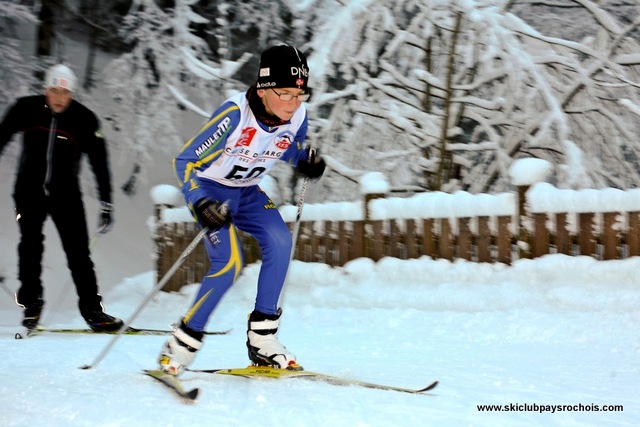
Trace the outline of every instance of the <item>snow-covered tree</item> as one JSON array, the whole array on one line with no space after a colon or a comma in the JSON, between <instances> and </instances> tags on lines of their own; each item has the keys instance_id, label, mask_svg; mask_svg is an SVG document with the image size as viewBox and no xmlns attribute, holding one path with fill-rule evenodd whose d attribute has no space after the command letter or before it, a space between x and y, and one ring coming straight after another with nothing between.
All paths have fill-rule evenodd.
<instances>
[{"instance_id":1,"label":"snow-covered tree","mask_svg":"<svg viewBox=\"0 0 640 427\"><path fill-rule=\"evenodd\" d=\"M192 34L190 27L192 23L202 23L207 21L192 11L190 6L198 0L176 0L173 9L163 10L154 0L135 0L122 25L121 33L131 49L110 63L104 72L106 82L115 101L113 115L119 127L129 131L122 135L123 146L132 152L135 160L131 175L123 187L126 194L135 194L138 176L144 176L144 172L153 152L160 150L176 151L183 144L180 108L181 104L177 96L182 93L180 87L189 83L189 75L183 63L184 54L195 56L206 56L208 48L202 39ZM208 96L206 91L199 94L204 97Z\"/></svg>"},{"instance_id":2,"label":"snow-covered tree","mask_svg":"<svg viewBox=\"0 0 640 427\"><path fill-rule=\"evenodd\" d=\"M20 26L26 23L34 23L38 21L27 6L21 5L19 1L13 0L0 0L0 37L1 41L0 46L0 81L6 82L0 86L0 112L5 111L8 105L14 102L16 98L29 94L30 86L36 83L32 73L36 70L33 58L24 58L20 44Z\"/></svg>"},{"instance_id":3,"label":"snow-covered tree","mask_svg":"<svg viewBox=\"0 0 640 427\"><path fill-rule=\"evenodd\" d=\"M238 56L245 52L254 52L259 51L276 42L291 41L291 35L293 31L291 23L293 18L290 8L282 0L273 0L268 2L260 1L231 0L222 2L203 2L193 7L201 14L215 20L217 25L209 31L211 37L210 44L215 51L223 46L227 48L229 53ZM219 37L220 33L225 35L224 40Z\"/></svg>"},{"instance_id":4,"label":"snow-covered tree","mask_svg":"<svg viewBox=\"0 0 640 427\"><path fill-rule=\"evenodd\" d=\"M396 189L412 188L481 191L508 189L508 168L514 158L530 156L548 159L555 164L558 185L575 187L602 186L630 187L640 185L640 171L637 167L640 145L633 136L638 133L638 65L637 19L625 25L596 4L586 0L575 1L590 15L591 38L575 41L545 35L504 7L503 1L371 1L345 2L321 25L310 45L314 56L310 68L316 84L323 93L316 97L313 106L323 117L315 130L325 150L331 153L337 169L357 165L356 169L384 171Z\"/></svg>"},{"instance_id":5,"label":"snow-covered tree","mask_svg":"<svg viewBox=\"0 0 640 427\"><path fill-rule=\"evenodd\" d=\"M238 92L242 86L235 77L241 67L253 56L251 52L246 52L236 59L232 59L231 49L228 29L229 25L229 5L223 2L217 7L215 22L207 32L215 34L215 52L210 52L208 48L200 52L191 48L182 48L182 58L184 66L189 73L188 79L193 89L188 93L178 92L177 88L172 88L176 94L187 106L206 118L218 106L221 101ZM212 56L218 58L217 63L211 60ZM210 93L214 93L217 95L212 97Z\"/></svg>"}]
</instances>

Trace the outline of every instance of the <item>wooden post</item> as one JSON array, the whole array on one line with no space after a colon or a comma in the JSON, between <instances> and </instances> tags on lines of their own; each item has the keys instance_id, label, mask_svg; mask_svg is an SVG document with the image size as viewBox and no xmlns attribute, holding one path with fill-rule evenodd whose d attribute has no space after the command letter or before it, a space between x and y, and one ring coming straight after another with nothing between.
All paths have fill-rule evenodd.
<instances>
[{"instance_id":1,"label":"wooden post","mask_svg":"<svg viewBox=\"0 0 640 427\"><path fill-rule=\"evenodd\" d=\"M385 194L379 193L370 193L364 195L364 217L366 221L370 221L372 220L369 206L369 202L373 200L381 198L385 198Z\"/></svg>"},{"instance_id":2,"label":"wooden post","mask_svg":"<svg viewBox=\"0 0 640 427\"><path fill-rule=\"evenodd\" d=\"M369 205L370 201L380 198L384 198L386 195L379 193L368 193L364 195L364 214L365 226L372 227L372 234L368 236L370 245L369 244L365 250L365 256L377 261L384 255L384 237L382 231L382 221L373 221Z\"/></svg>"},{"instance_id":3,"label":"wooden post","mask_svg":"<svg viewBox=\"0 0 640 427\"><path fill-rule=\"evenodd\" d=\"M398 221L402 221L399 219L388 219L389 227L389 249L385 255L401 259L406 259L405 255L401 249L401 233L400 228L398 225Z\"/></svg>"},{"instance_id":4,"label":"wooden post","mask_svg":"<svg viewBox=\"0 0 640 427\"><path fill-rule=\"evenodd\" d=\"M436 243L437 241L434 231L434 219L428 218L430 219L423 219L423 250L424 254L431 257L435 259L438 258L437 247Z\"/></svg>"},{"instance_id":5,"label":"wooden post","mask_svg":"<svg viewBox=\"0 0 640 427\"><path fill-rule=\"evenodd\" d=\"M370 221L370 224L373 229L372 244L372 250L369 257L376 261L380 260L384 255L384 235L382 231L383 221L378 220L376 221Z\"/></svg>"},{"instance_id":6,"label":"wooden post","mask_svg":"<svg viewBox=\"0 0 640 427\"><path fill-rule=\"evenodd\" d=\"M472 234L470 230L470 218L459 218L458 223L459 231L457 240L458 256L463 259L471 261L472 259Z\"/></svg>"},{"instance_id":7,"label":"wooden post","mask_svg":"<svg viewBox=\"0 0 640 427\"><path fill-rule=\"evenodd\" d=\"M324 234L323 232L324 239L325 253L324 262L332 267L337 265L336 260L339 254L338 251L338 242L339 242L336 228L334 228L335 222L333 221L324 221ZM323 262L318 257L316 262Z\"/></svg>"},{"instance_id":8,"label":"wooden post","mask_svg":"<svg viewBox=\"0 0 640 427\"><path fill-rule=\"evenodd\" d=\"M478 262L492 262L491 249L491 235L489 225L489 217L485 216L480 216L482 217L478 217L478 231L477 242Z\"/></svg>"},{"instance_id":9,"label":"wooden post","mask_svg":"<svg viewBox=\"0 0 640 427\"><path fill-rule=\"evenodd\" d=\"M531 224L531 220L526 209L526 194L530 186L526 185L518 186L518 209L516 217L516 230L518 230L518 240L522 243L518 245L520 258L531 258L531 253L532 249L531 246L532 242L531 233L528 228Z\"/></svg>"},{"instance_id":10,"label":"wooden post","mask_svg":"<svg viewBox=\"0 0 640 427\"><path fill-rule=\"evenodd\" d=\"M448 218L439 218L440 226L440 232L439 247L440 257L449 260L453 260L453 241L452 237L451 226Z\"/></svg>"},{"instance_id":11,"label":"wooden post","mask_svg":"<svg viewBox=\"0 0 640 427\"><path fill-rule=\"evenodd\" d=\"M605 212L603 215L603 228L602 232L603 254L603 259L606 260L616 259L620 258L620 236L618 232L614 227L619 212Z\"/></svg>"},{"instance_id":12,"label":"wooden post","mask_svg":"<svg viewBox=\"0 0 640 427\"><path fill-rule=\"evenodd\" d=\"M534 258L542 256L549 253L549 233L546 226L547 213L533 213L534 229L534 234L532 251L532 255Z\"/></svg>"},{"instance_id":13,"label":"wooden post","mask_svg":"<svg viewBox=\"0 0 640 427\"><path fill-rule=\"evenodd\" d=\"M635 256L640 256L640 212L636 211L634 212L629 212L629 229L627 234L628 252L628 257Z\"/></svg>"},{"instance_id":14,"label":"wooden post","mask_svg":"<svg viewBox=\"0 0 640 427\"><path fill-rule=\"evenodd\" d=\"M556 213L556 228L555 232L556 248L557 253L560 254L571 255L573 251L571 242L567 228L567 213Z\"/></svg>"},{"instance_id":15,"label":"wooden post","mask_svg":"<svg viewBox=\"0 0 640 427\"><path fill-rule=\"evenodd\" d=\"M498 219L498 234L497 238L498 246L498 262L507 264L511 264L511 234L509 231L509 225L511 221L511 216L499 216Z\"/></svg>"},{"instance_id":16,"label":"wooden post","mask_svg":"<svg viewBox=\"0 0 640 427\"><path fill-rule=\"evenodd\" d=\"M414 219L407 219L405 224L406 228L405 237L406 250L408 259L418 258L418 249L416 239L416 227Z\"/></svg>"},{"instance_id":17,"label":"wooden post","mask_svg":"<svg viewBox=\"0 0 640 427\"><path fill-rule=\"evenodd\" d=\"M345 265L349 260L349 247L353 245L353 233L347 232L347 227L345 221L339 221L338 224L338 265Z\"/></svg>"},{"instance_id":18,"label":"wooden post","mask_svg":"<svg viewBox=\"0 0 640 427\"><path fill-rule=\"evenodd\" d=\"M314 223L310 221L301 222L301 233L304 229L304 232L301 241L298 243L303 243L301 248L302 250L300 260L306 262L315 262L319 246L319 236L316 236L314 232Z\"/></svg>"},{"instance_id":19,"label":"wooden post","mask_svg":"<svg viewBox=\"0 0 640 427\"><path fill-rule=\"evenodd\" d=\"M353 243L350 249L350 259L354 259L362 257L366 257L367 252L366 251L365 225L365 221L354 221L353 224Z\"/></svg>"},{"instance_id":20,"label":"wooden post","mask_svg":"<svg viewBox=\"0 0 640 427\"><path fill-rule=\"evenodd\" d=\"M580 255L596 257L596 244L597 243L592 230L593 225L594 213L578 213L579 227L579 239Z\"/></svg>"},{"instance_id":21,"label":"wooden post","mask_svg":"<svg viewBox=\"0 0 640 427\"><path fill-rule=\"evenodd\" d=\"M156 277L159 278L163 277L172 264L174 243L172 242L173 230L176 224L168 224L163 222L163 210L175 207L169 204L154 204L155 224L155 237L154 235L156 257L155 262L156 266ZM162 290L165 291L171 290L171 284L167 283Z\"/></svg>"}]
</instances>

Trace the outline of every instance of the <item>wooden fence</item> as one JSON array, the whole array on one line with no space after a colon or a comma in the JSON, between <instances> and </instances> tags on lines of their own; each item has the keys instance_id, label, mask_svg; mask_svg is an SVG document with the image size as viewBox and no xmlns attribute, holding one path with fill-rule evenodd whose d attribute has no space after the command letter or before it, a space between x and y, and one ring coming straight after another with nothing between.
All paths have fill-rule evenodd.
<instances>
[{"instance_id":1,"label":"wooden fence","mask_svg":"<svg viewBox=\"0 0 640 427\"><path fill-rule=\"evenodd\" d=\"M604 260L617 259L640 255L640 211L533 213L528 211L527 193L528 187L520 187L514 198L512 215L462 215L432 218L397 218L373 219L370 208L375 199L384 198L384 195L368 195L362 203L364 209L363 220L306 220L302 219L294 258L306 262L315 262L338 266L356 258L365 257L376 261L386 256L402 259L418 258L422 256L452 260L461 259L477 262L496 262L510 264L514 259L539 257L546 254L559 253L573 256L585 255ZM170 206L156 206L157 225L155 239L157 250L157 273L159 279L166 273L199 231L196 222L169 222L162 219L163 210ZM203 243L190 256L165 287L166 291L179 290L183 285L199 282L208 269L209 263ZM255 240L251 236L241 233L246 265L260 259L260 251Z\"/></svg>"}]
</instances>

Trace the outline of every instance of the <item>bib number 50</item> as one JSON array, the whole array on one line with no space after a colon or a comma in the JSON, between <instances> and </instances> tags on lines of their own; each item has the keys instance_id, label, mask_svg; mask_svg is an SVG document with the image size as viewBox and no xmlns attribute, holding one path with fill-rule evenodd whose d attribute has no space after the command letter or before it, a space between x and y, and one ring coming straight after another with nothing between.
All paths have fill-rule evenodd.
<instances>
[{"instance_id":1,"label":"bib number 50","mask_svg":"<svg viewBox=\"0 0 640 427\"><path fill-rule=\"evenodd\" d=\"M235 165L233 169L230 173L225 176L225 179L232 180L246 180L257 177L266 171L266 168L262 167L255 167L250 169L242 166Z\"/></svg>"}]
</instances>

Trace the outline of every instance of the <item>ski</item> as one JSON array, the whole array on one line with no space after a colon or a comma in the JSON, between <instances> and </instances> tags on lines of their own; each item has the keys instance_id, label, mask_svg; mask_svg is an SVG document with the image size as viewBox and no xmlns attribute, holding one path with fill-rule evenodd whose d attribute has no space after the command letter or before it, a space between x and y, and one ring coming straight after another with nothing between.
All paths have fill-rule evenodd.
<instances>
[{"instance_id":1,"label":"ski","mask_svg":"<svg viewBox=\"0 0 640 427\"><path fill-rule=\"evenodd\" d=\"M190 390L185 389L181 382L173 375L168 374L161 370L156 369L154 370L144 370L145 374L157 380L166 386L173 391L180 397L184 399L189 402L195 401L199 393L199 388L194 388Z\"/></svg>"},{"instance_id":2,"label":"ski","mask_svg":"<svg viewBox=\"0 0 640 427\"><path fill-rule=\"evenodd\" d=\"M39 326L35 329L28 330L25 334L28 337L34 336L43 333L55 333L78 334L117 334L119 331L94 331L89 328L48 328ZM143 328L136 328L130 327L122 333L125 335L169 335L174 331L170 330ZM228 334L231 330L227 330L223 331L205 331L204 335L223 335ZM23 334L17 333L15 338L18 339L23 338Z\"/></svg>"},{"instance_id":3,"label":"ski","mask_svg":"<svg viewBox=\"0 0 640 427\"><path fill-rule=\"evenodd\" d=\"M239 376L249 378L300 378L326 382L332 384L348 386L355 386L383 390L395 391L414 394L422 393L433 390L437 386L439 382L435 381L420 389L414 389L347 378L337 376L323 373L301 370L292 370L258 366L249 366L245 368L217 369L187 369L187 371L223 375Z\"/></svg>"}]
</instances>

